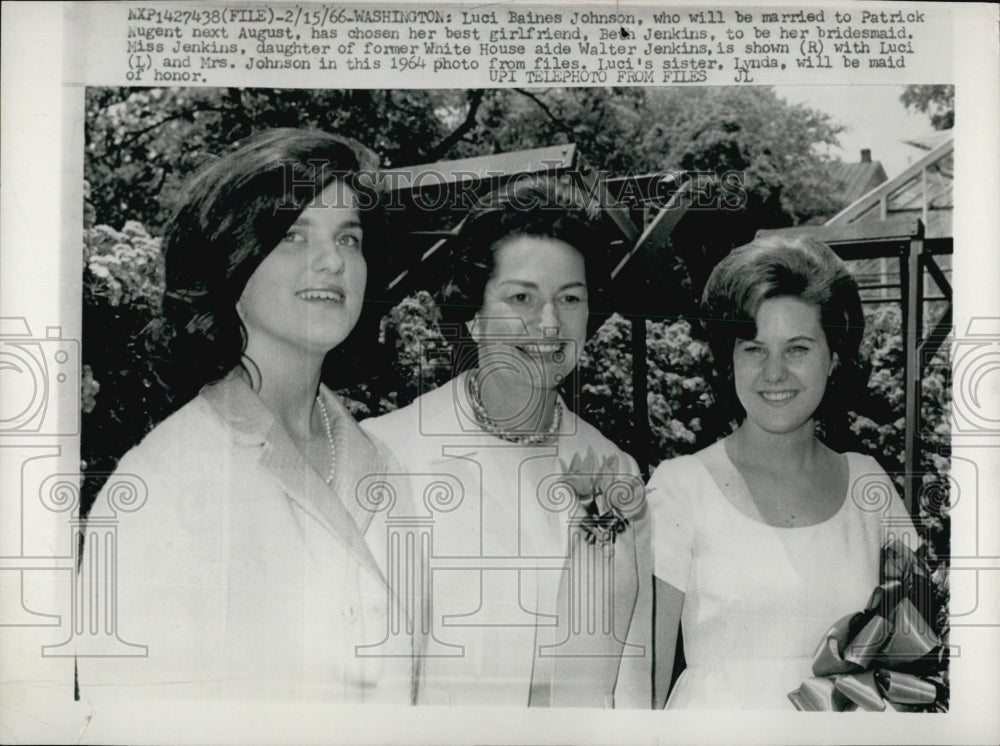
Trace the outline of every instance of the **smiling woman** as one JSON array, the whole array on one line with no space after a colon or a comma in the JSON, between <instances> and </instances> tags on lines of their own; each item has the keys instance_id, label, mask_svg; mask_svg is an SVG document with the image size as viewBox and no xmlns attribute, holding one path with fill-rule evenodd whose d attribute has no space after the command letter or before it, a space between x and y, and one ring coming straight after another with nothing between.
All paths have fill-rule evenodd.
<instances>
[{"instance_id":1,"label":"smiling woman","mask_svg":"<svg viewBox=\"0 0 1000 746\"><path fill-rule=\"evenodd\" d=\"M526 235L512 237L495 249L493 274L483 290L483 304L470 323L470 335L479 348L478 368L472 375L474 385L492 420L509 432L542 430L553 421L554 392L575 366L586 339L588 313L585 262L582 255L571 245L555 239ZM542 406L525 406L537 400Z\"/></svg>"},{"instance_id":2,"label":"smiling woman","mask_svg":"<svg viewBox=\"0 0 1000 746\"><path fill-rule=\"evenodd\" d=\"M345 340L358 320L362 308L367 272L362 246L364 233L353 190L336 180L324 189L317 201L304 209L275 248L268 254L248 281L236 306L248 336L246 355L252 359L281 359L288 356L322 356Z\"/></svg>"},{"instance_id":3,"label":"smiling woman","mask_svg":"<svg viewBox=\"0 0 1000 746\"><path fill-rule=\"evenodd\" d=\"M364 252L377 224L371 198L357 182L359 173L375 166L374 156L356 142L318 131L281 129L259 133L194 176L165 234L166 289L160 338L169 365L161 371L180 407L119 461L118 471L145 482L149 501L118 533L118 632L149 648L148 658L79 658L79 684L87 698L256 699L408 703L414 698L416 649L395 659L365 658L357 651L385 639L391 590L385 574L385 531L377 516L354 497L358 483L395 470L385 449L362 432L335 395L319 381L325 358L349 336L361 314L368 271Z\"/></svg>"},{"instance_id":4,"label":"smiling woman","mask_svg":"<svg viewBox=\"0 0 1000 746\"><path fill-rule=\"evenodd\" d=\"M558 391L576 365L594 319L589 312L589 301L600 296L607 279L599 222L554 182L540 181L491 196L463 221L449 279L439 296L443 316L460 332L454 360L455 378L402 409L361 424L389 445L412 476L412 491L430 495L443 478L453 485L451 504L433 512L433 545L427 551L448 563L431 571L429 635L439 652L425 660L421 701L429 704L535 706L649 707L651 674L651 553L642 484L635 461L566 407Z\"/></svg>"},{"instance_id":5,"label":"smiling woman","mask_svg":"<svg viewBox=\"0 0 1000 746\"><path fill-rule=\"evenodd\" d=\"M775 434L788 433L803 427L812 428L812 417L824 395L827 381L836 364L837 356L829 350L817 307L794 296L780 296L764 300L758 309L756 322L757 332L751 340L737 340L733 352L734 385L737 397L746 411L748 425Z\"/></svg>"},{"instance_id":6,"label":"smiling woman","mask_svg":"<svg viewBox=\"0 0 1000 746\"><path fill-rule=\"evenodd\" d=\"M857 286L838 257L826 245L813 241L772 239L737 248L714 269L703 294L703 314L720 375L719 397L742 420L735 432L698 453L664 462L649 482L650 508L655 520L656 658L656 706L672 709L793 709L789 694L810 675L814 648L834 620L863 606L880 577L880 549L891 532L914 548L920 541L887 475L873 458L855 453L838 453L816 437L815 421L824 410L844 406L856 377L863 320ZM687 665L667 698L679 625L682 630Z\"/></svg>"}]
</instances>

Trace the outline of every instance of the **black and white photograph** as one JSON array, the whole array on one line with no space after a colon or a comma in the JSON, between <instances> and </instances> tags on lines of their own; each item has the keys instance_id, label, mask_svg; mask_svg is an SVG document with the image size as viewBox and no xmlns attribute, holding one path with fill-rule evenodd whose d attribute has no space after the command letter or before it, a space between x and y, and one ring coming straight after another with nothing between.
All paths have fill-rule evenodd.
<instances>
[{"instance_id":1,"label":"black and white photograph","mask_svg":"<svg viewBox=\"0 0 1000 746\"><path fill-rule=\"evenodd\" d=\"M922 6L940 23L953 7L874 3L840 8L712 9L513 4L418 6L96 4L93 12L70 2L62 18L88 20L62 58L57 164L36 167L35 180L56 179L50 205L25 205L5 177L0 445L3 449L2 641L0 719L12 742L719 743L990 743L1000 724L982 705L997 688L996 546L997 341L995 220L973 227L977 211L995 202L995 146L981 125L997 119L997 94L971 107L972 94L997 77L925 72L934 49ZM117 13L115 53L86 52L98 22ZM4 146L4 174L23 175L28 159ZM967 60L951 31L937 31L946 57ZM26 220L53 246L28 252ZM961 165L993 172L976 189ZM38 720L48 702L60 716Z\"/></svg>"}]
</instances>

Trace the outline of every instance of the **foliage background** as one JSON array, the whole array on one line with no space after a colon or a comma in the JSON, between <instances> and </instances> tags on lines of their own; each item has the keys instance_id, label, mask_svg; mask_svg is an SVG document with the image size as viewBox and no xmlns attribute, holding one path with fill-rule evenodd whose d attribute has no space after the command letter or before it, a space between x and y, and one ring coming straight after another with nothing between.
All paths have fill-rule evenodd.
<instances>
[{"instance_id":1,"label":"foliage background","mask_svg":"<svg viewBox=\"0 0 1000 746\"><path fill-rule=\"evenodd\" d=\"M83 469L109 473L119 457L171 410L170 394L149 362L142 329L157 316L164 283L159 235L182 194L184 181L196 168L260 129L279 126L314 127L357 136L393 167L575 142L589 164L617 175L675 169L743 172L747 200L739 210L689 213L674 230L669 248L679 288L696 300L711 267L732 248L751 239L757 230L820 220L842 208L827 153L842 128L826 114L786 103L767 87L484 90L326 90L89 88L86 95L84 270ZM625 319L615 313L589 342L577 374L579 411L628 452L633 446L631 333L634 323L646 324L651 463L703 447L721 435L728 423L712 421L712 361L697 319L672 316ZM399 407L449 377L449 369L428 349L448 350L432 296L425 289L386 309L370 359L379 361L368 377L343 391L358 418ZM875 455L889 472L901 472L904 434L900 313L895 305L866 306L868 325L863 354L873 373L867 390L848 414L856 449ZM933 565L944 573L948 546L947 497L940 487L947 469L949 383L947 360L942 357L923 380L925 399L921 425L928 434L921 465L926 481L920 517ZM953 125L953 89L941 86L910 86L902 103L928 114L937 129ZM405 251L406 237L397 237L391 245ZM100 480L87 480L91 499Z\"/></svg>"},{"instance_id":2,"label":"foliage background","mask_svg":"<svg viewBox=\"0 0 1000 746\"><path fill-rule=\"evenodd\" d=\"M743 172L747 200L740 210L691 214L674 231L675 267L680 286L696 296L710 267L732 247L750 240L758 228L791 225L837 210L836 185L829 177L830 159L819 146L834 144L840 127L824 114L784 102L770 88L688 88L427 90L328 90L89 88L86 97L86 181L84 360L86 365L84 459L88 469L109 471L119 456L170 409L169 399L147 358L141 331L157 312L163 277L157 239L182 193L184 181L196 168L259 129L280 126L315 127L348 134L359 134L392 167L574 142L590 165L617 175L675 169ZM691 336L693 319L650 318L650 412L654 430L653 460L700 446L706 438L698 413L708 403L706 349ZM382 325L383 349L374 356L382 362L366 383L350 390L358 415L376 414L409 401L426 383L440 381L446 370L419 370L417 344L434 337L435 316L429 296L412 297L388 314ZM630 322L616 317L593 339L580 372L582 408L627 449L631 438Z\"/></svg>"}]
</instances>

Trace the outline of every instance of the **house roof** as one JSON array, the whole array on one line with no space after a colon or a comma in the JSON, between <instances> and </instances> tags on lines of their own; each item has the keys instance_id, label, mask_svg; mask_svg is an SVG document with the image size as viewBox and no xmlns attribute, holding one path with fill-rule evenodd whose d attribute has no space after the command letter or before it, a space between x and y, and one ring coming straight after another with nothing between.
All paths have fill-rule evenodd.
<instances>
[{"instance_id":1,"label":"house roof","mask_svg":"<svg viewBox=\"0 0 1000 746\"><path fill-rule=\"evenodd\" d=\"M826 222L827 226L852 225L885 220L889 218L911 216L921 219L925 226L925 238L950 238L952 234L954 147L953 137L948 136L939 144L897 176L870 190Z\"/></svg>"},{"instance_id":2,"label":"house roof","mask_svg":"<svg viewBox=\"0 0 1000 746\"><path fill-rule=\"evenodd\" d=\"M880 184L885 182L888 178L884 169L879 161L872 161L870 159L855 163L834 162L831 166L831 176L837 182L844 185L839 194L839 204L849 205Z\"/></svg>"}]
</instances>

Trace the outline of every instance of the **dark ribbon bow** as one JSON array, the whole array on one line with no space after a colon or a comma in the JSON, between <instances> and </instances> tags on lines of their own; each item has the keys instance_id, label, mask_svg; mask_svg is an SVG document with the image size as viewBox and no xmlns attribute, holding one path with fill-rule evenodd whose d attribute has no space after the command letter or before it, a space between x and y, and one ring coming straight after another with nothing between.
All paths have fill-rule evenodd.
<instances>
[{"instance_id":1,"label":"dark ribbon bow","mask_svg":"<svg viewBox=\"0 0 1000 746\"><path fill-rule=\"evenodd\" d=\"M908 547L897 541L883 548L883 582L875 588L865 609L838 620L824 636L813 658L813 675L788 695L796 709L804 711L846 711L858 709L868 711L905 710L935 702L940 694L937 685L925 678L940 671L944 664L945 648L918 605L925 606L930 597L929 577L924 564Z\"/></svg>"}]
</instances>

